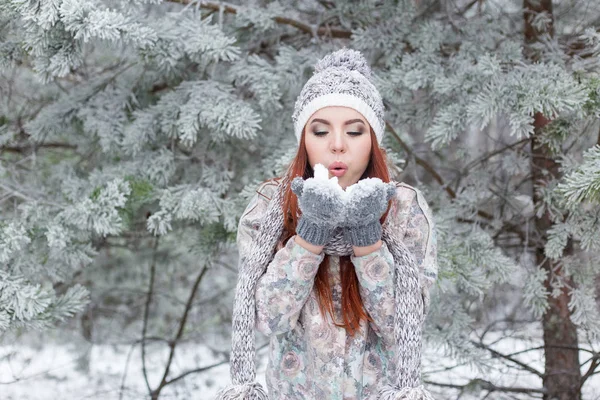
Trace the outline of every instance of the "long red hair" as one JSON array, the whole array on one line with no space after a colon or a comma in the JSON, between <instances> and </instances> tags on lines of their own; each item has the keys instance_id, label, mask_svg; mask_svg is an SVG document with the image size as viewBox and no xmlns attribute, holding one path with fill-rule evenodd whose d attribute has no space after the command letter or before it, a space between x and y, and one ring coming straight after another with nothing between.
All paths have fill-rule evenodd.
<instances>
[{"instance_id":1,"label":"long red hair","mask_svg":"<svg viewBox=\"0 0 600 400\"><path fill-rule=\"evenodd\" d=\"M359 283L354 267L349 256L339 256L342 291L342 313L343 323L335 323L332 293L328 275L329 263L329 255L326 254L319 267L315 279L315 286L320 310L323 316L328 311L335 326L344 327L352 337L358 328L362 319L373 321L364 308L359 289ZM378 177L384 182L390 181L385 151L378 146L376 137L371 127L370 131L371 139L371 146L370 159L367 167L360 179L371 177ZM282 207L285 218L283 235L281 241L281 245L285 245L290 238L296 234L296 228L300 211L298 207L297 197L288 186L284 196ZM287 170L290 182L297 176L302 176L304 180L313 177L313 170L308 161L308 156L305 145L304 134L302 134L297 154L291 162ZM383 224L389 211L390 206L379 220Z\"/></svg>"}]
</instances>

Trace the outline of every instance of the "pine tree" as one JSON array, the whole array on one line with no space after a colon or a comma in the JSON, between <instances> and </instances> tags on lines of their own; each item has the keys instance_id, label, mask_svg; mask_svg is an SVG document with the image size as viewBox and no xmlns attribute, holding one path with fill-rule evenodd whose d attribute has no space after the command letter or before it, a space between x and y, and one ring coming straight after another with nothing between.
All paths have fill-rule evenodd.
<instances>
[{"instance_id":1,"label":"pine tree","mask_svg":"<svg viewBox=\"0 0 600 400\"><path fill-rule=\"evenodd\" d=\"M592 349L600 331L600 318L595 278L599 275L600 223L600 140L597 123L600 112L600 34L596 29L600 8L595 2L392 0L355 2L331 1L255 1L239 4L184 0L66 0L38 1L6 0L0 3L1 118L0 122L0 333L25 329L43 330L83 312L85 336L95 342L110 341L115 331L104 323L110 317L120 325L119 336L143 347L167 346L172 356L180 341L222 336L222 349L227 349L236 267L235 238L238 219L260 181L281 174L297 148L291 121L294 102L317 59L344 45L362 51L372 65L375 82L386 102L387 133L383 144L398 174L393 178L421 188L434 212L438 240L439 274L426 327L426 347L438 349L483 373L491 371L494 358L543 379L543 387L503 387L477 373L468 384L448 386L433 374L424 376L427 383L450 399L448 390L471 390L482 397L492 391L542 395L546 398L576 399L600 363L597 350L590 359L580 360L577 349ZM529 336L517 320L537 321L544 333L546 367L543 372L493 348L485 336L491 330L507 328ZM206 368L173 376L170 357L159 385L146 382L152 399L185 376L204 378ZM558 358L566 356L568 373L556 372Z\"/></svg>"}]
</instances>

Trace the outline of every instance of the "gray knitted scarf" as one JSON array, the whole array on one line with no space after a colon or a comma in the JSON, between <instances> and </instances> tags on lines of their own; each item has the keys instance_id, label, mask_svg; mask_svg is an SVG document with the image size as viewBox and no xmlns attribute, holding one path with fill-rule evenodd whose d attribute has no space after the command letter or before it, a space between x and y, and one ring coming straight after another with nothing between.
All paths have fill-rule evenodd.
<instances>
[{"instance_id":1,"label":"gray knitted scarf","mask_svg":"<svg viewBox=\"0 0 600 400\"><path fill-rule=\"evenodd\" d=\"M239 272L232 317L232 350L230 360L230 374L233 384L220 390L215 399L220 400L269 400L268 396L263 387L256 381L255 348L255 290L257 282L273 258L277 244L283 232L283 196L289 186L290 180L287 173L269 203L265 214L262 218L259 229L252 243L253 251L244 259L240 260ZM397 232L392 231L386 221L383 227L382 238L393 256L396 268L395 281L396 288L395 293L396 312L394 318L394 332L396 344L396 367L393 385L387 385L379 391L379 400L434 400L430 393L422 386L420 374L422 338L423 310L418 267L413 256L398 237ZM341 256L353 254L352 246L343 240L340 229L324 248L325 254Z\"/></svg>"}]
</instances>

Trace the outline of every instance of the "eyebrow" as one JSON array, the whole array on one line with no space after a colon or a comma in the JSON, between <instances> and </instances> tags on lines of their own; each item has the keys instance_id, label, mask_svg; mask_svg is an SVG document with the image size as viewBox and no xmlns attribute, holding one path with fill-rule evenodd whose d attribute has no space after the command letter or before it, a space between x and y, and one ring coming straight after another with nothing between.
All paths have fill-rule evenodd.
<instances>
[{"instance_id":1,"label":"eyebrow","mask_svg":"<svg viewBox=\"0 0 600 400\"><path fill-rule=\"evenodd\" d=\"M331 125L329 122L329 121L323 119L317 118L315 118L311 123L311 125L316 122L319 122L329 126ZM353 123L359 122L363 124L365 123L360 119L352 119L345 122L344 125L349 125Z\"/></svg>"}]
</instances>

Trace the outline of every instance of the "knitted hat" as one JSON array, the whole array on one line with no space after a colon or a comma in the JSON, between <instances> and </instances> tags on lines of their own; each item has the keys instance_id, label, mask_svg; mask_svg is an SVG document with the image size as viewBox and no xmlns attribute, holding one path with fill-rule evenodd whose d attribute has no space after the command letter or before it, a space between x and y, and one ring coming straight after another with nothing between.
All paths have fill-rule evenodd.
<instances>
[{"instance_id":1,"label":"knitted hat","mask_svg":"<svg viewBox=\"0 0 600 400\"><path fill-rule=\"evenodd\" d=\"M343 106L352 108L361 113L373 129L377 138L378 144L382 142L385 126L383 102L379 92L372 82L371 69L363 55L358 51L344 47L323 57L315 65L313 74L304 86L296 101L292 117L296 137L299 144L305 124L317 110L329 106Z\"/></svg>"}]
</instances>

